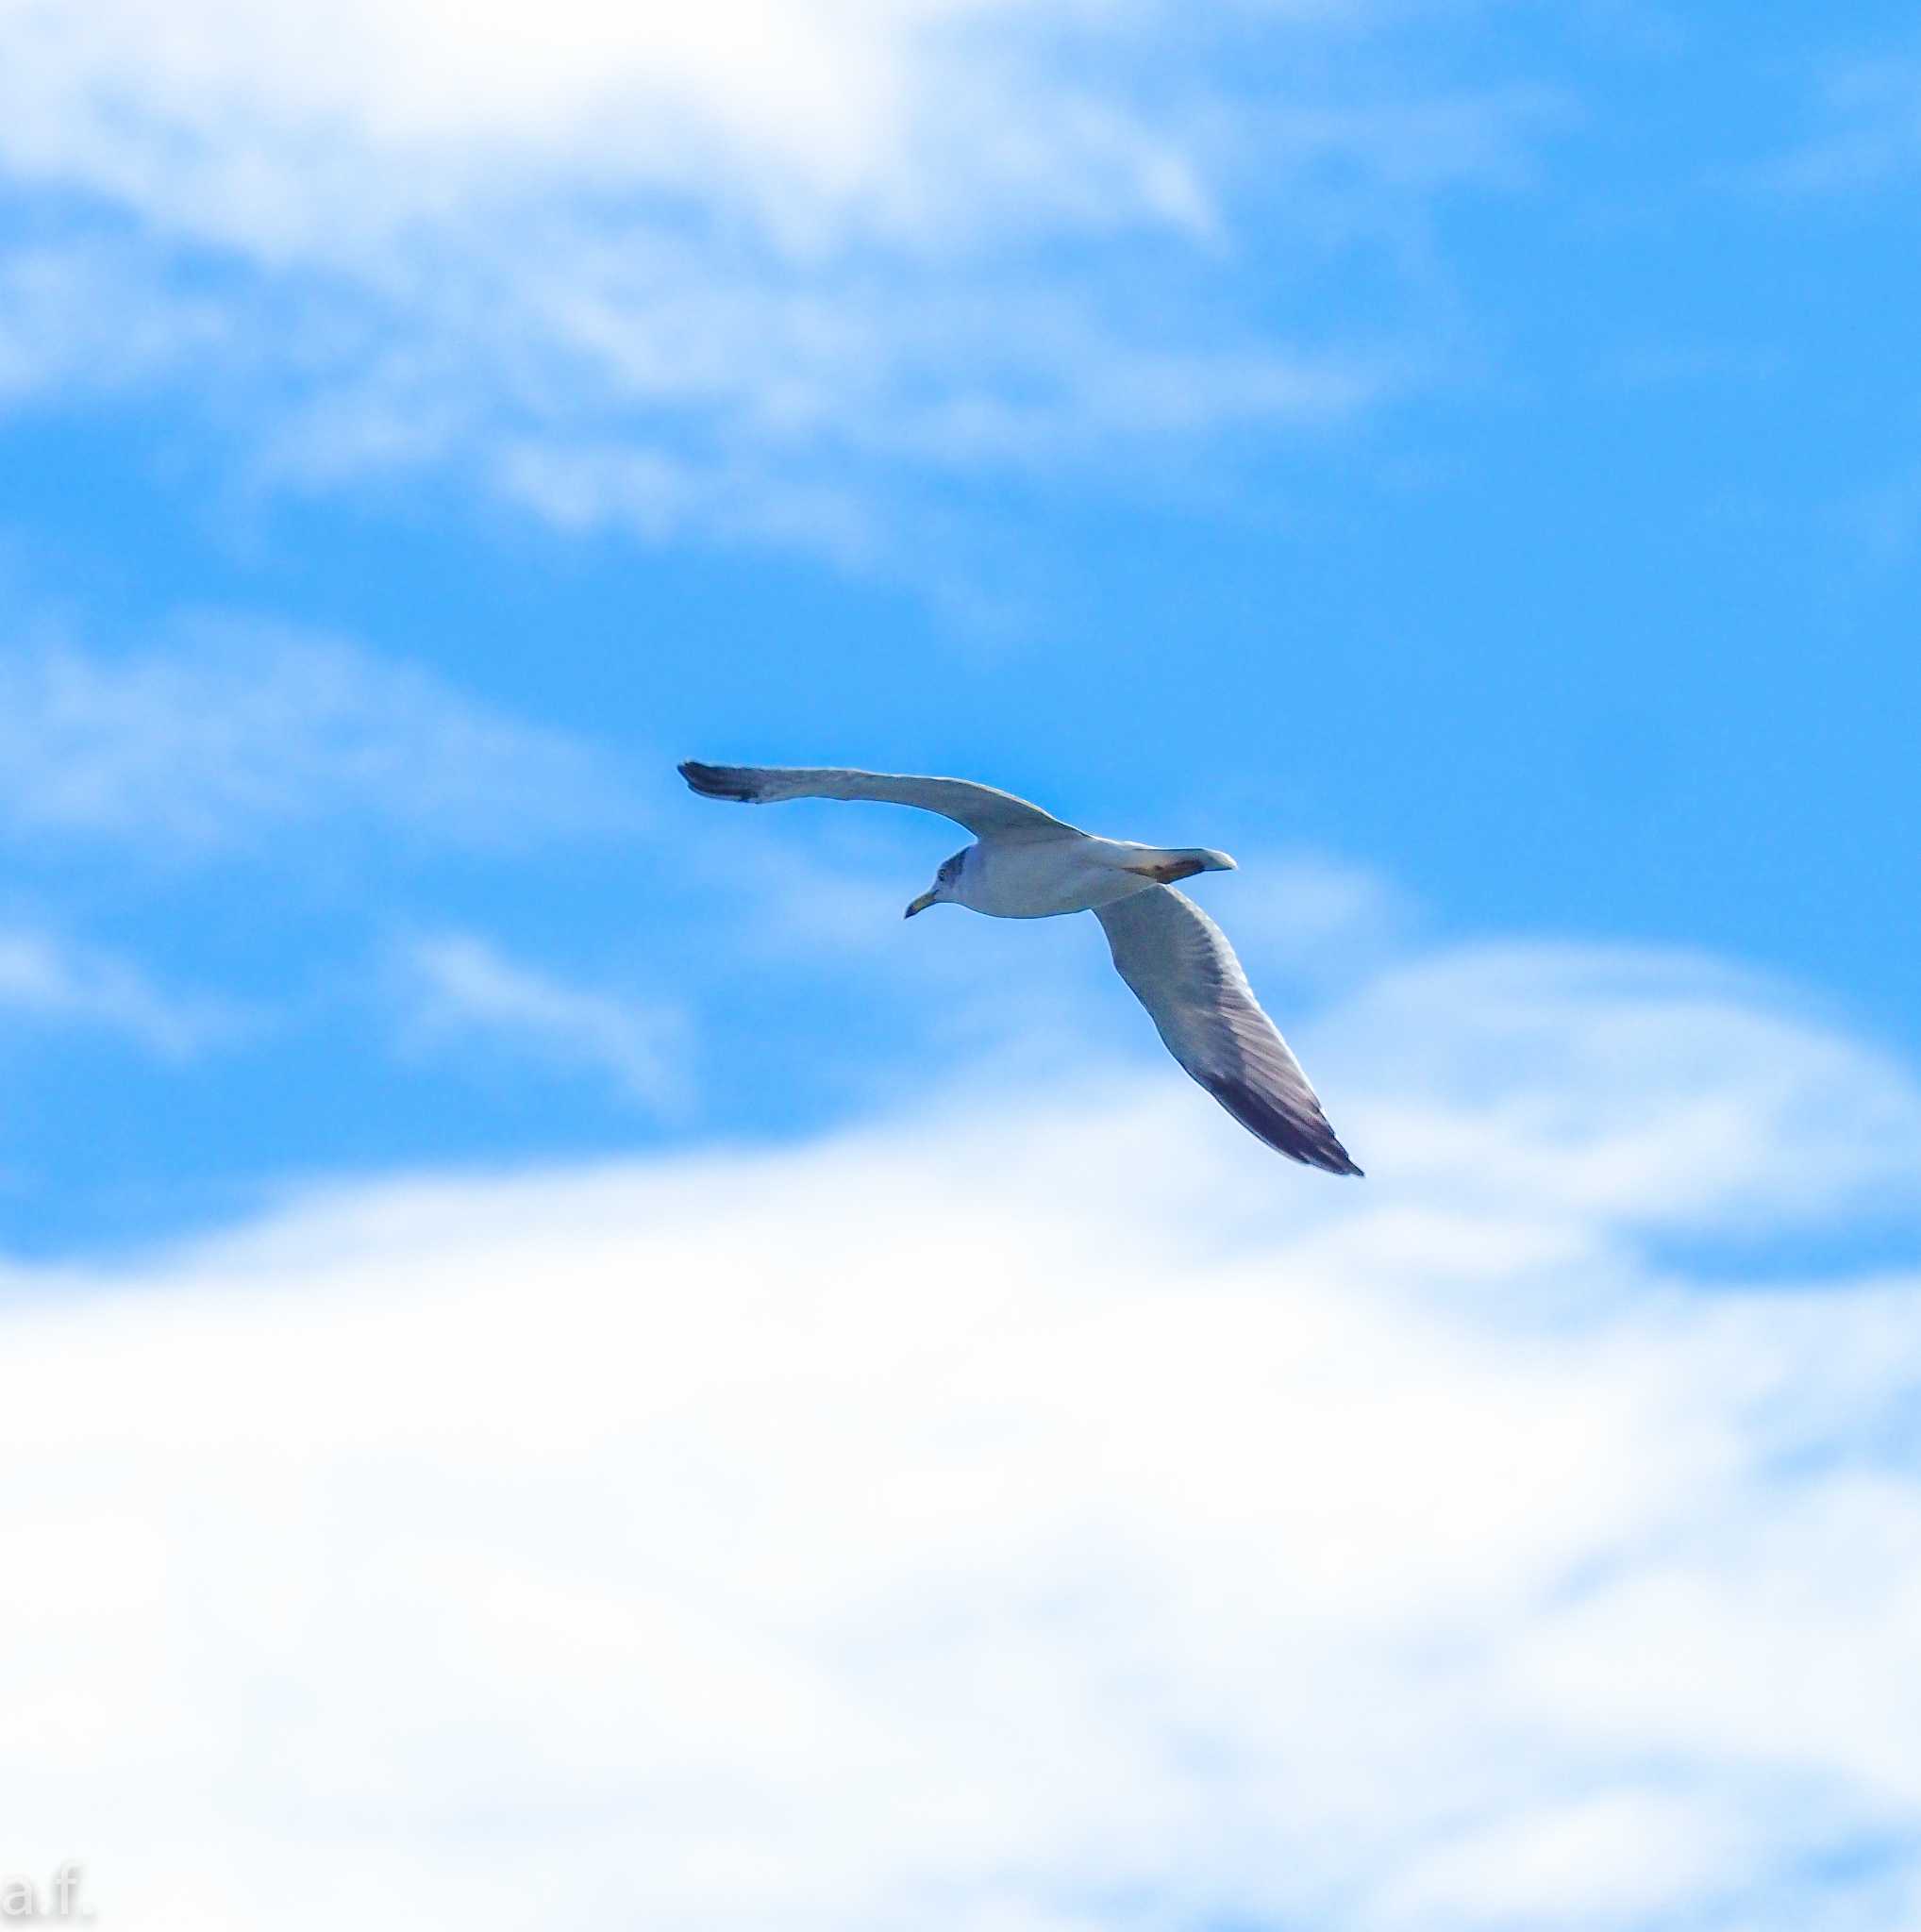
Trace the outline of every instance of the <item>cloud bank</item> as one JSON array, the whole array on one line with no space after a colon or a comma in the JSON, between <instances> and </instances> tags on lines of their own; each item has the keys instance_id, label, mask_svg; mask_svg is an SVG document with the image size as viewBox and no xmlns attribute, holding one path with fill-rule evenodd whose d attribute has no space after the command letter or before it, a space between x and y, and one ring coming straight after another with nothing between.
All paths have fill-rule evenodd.
<instances>
[{"instance_id":1,"label":"cloud bank","mask_svg":"<svg viewBox=\"0 0 1921 1932\"><path fill-rule=\"evenodd\" d=\"M1172 1075L1036 1102L935 1107L801 1148L318 1191L224 1238L114 1271L15 1267L6 1286L8 1589L0 1618L0 1807L18 1870L80 1858L101 1915L164 1928L425 1918L439 1923L988 1928L1333 1924L1371 1929L1729 1925L1896 1932L1921 1911L1914 1629L1921 1625L1921 1273L1847 1257L1871 1216L1913 1217L1921 1103L1905 1072L1702 961L1512 948L1413 961L1375 981L1300 1045L1378 1179L1342 1188L1278 1163ZM1804 1280L1695 1279L1671 1248L1791 1224L1825 1241L1830 1257Z\"/></svg>"}]
</instances>

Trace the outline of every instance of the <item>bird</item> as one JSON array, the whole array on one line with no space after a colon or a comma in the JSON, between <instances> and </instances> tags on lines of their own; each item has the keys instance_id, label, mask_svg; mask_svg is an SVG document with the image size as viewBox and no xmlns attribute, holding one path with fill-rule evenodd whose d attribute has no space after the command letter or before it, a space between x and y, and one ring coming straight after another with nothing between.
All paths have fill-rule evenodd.
<instances>
[{"instance_id":1,"label":"bird","mask_svg":"<svg viewBox=\"0 0 1921 1932\"><path fill-rule=\"evenodd\" d=\"M944 902L994 917L1032 919L1091 910L1105 929L1115 969L1144 1008L1176 1061L1259 1140L1284 1156L1336 1175L1362 1174L1336 1136L1295 1057L1258 1001L1230 944L1216 924L1174 884L1205 872L1236 870L1234 859L1215 849L1161 847L1095 837L1006 791L969 780L844 769L715 765L689 759L677 767L692 790L702 796L757 805L806 798L873 801L912 807L944 816L972 834L975 841L941 864L931 886L905 908L907 919Z\"/></svg>"}]
</instances>

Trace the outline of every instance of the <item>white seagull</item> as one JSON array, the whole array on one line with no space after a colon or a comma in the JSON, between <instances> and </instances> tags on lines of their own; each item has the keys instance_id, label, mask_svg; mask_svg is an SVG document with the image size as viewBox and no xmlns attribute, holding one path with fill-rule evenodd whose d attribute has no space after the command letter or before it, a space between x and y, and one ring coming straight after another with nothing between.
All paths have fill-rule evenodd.
<instances>
[{"instance_id":1,"label":"white seagull","mask_svg":"<svg viewBox=\"0 0 1921 1932\"><path fill-rule=\"evenodd\" d=\"M1146 1009L1175 1059L1250 1131L1279 1153L1336 1174L1361 1174L1334 1134L1297 1060L1258 1003L1228 939L1201 909L1171 885L1201 872L1235 869L1227 854L1205 848L1161 848L1088 835L1018 797L985 785L952 778L877 774L858 770L718 766L689 760L677 767L693 790L703 795L757 804L809 797L885 802L930 810L961 824L977 841L941 864L932 886L906 908L907 918L943 901L995 917L1029 918L1092 910L1106 930L1115 967Z\"/></svg>"}]
</instances>

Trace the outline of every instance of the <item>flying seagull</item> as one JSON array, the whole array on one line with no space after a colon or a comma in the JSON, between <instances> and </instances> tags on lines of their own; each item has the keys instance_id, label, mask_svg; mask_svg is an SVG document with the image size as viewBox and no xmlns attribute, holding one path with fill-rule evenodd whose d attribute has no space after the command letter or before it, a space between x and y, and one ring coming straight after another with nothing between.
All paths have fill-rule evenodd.
<instances>
[{"instance_id":1,"label":"flying seagull","mask_svg":"<svg viewBox=\"0 0 1921 1932\"><path fill-rule=\"evenodd\" d=\"M1228 939L1208 916L1172 884L1205 871L1235 869L1227 854L1205 848L1162 848L1091 836L1007 791L960 779L877 774L858 770L719 766L688 760L677 767L693 790L702 795L758 804L810 797L884 802L927 809L957 822L977 841L940 865L933 885L906 908L909 918L938 903L954 903L991 916L1029 919L1091 909L1106 930L1115 967L1149 1014L1175 1059L1259 1139L1284 1155L1336 1174L1361 1174L1336 1137L1295 1056L1257 1001Z\"/></svg>"}]
</instances>

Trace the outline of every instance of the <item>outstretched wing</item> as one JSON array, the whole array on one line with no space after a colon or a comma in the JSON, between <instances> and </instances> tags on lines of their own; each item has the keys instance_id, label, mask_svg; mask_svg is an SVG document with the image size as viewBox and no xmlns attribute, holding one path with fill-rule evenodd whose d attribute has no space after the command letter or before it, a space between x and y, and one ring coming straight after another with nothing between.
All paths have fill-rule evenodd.
<instances>
[{"instance_id":1,"label":"outstretched wing","mask_svg":"<svg viewBox=\"0 0 1921 1932\"><path fill-rule=\"evenodd\" d=\"M1361 1174L1334 1134L1300 1065L1257 1001L1228 939L1198 907L1176 890L1156 886L1094 909L1108 935L1115 967L1152 1017L1163 1041L1180 1065L1262 1141L1287 1156L1337 1174Z\"/></svg>"},{"instance_id":2,"label":"outstretched wing","mask_svg":"<svg viewBox=\"0 0 1921 1932\"><path fill-rule=\"evenodd\" d=\"M879 774L839 768L784 768L716 766L688 759L677 768L693 791L703 795L752 803L764 803L809 797L876 801L909 806L935 812L961 824L978 839L1077 834L1078 830L1016 796L991 787L953 778Z\"/></svg>"}]
</instances>

